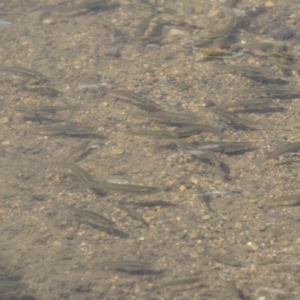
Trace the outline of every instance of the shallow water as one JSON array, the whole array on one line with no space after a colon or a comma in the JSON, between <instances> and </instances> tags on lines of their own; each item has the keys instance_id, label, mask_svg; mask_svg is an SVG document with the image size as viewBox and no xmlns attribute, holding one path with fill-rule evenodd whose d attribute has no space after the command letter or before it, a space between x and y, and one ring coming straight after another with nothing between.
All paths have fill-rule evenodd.
<instances>
[{"instance_id":1,"label":"shallow water","mask_svg":"<svg viewBox=\"0 0 300 300\"><path fill-rule=\"evenodd\" d=\"M299 3L278 1L239 0L235 8L225 6L225 1L149 1L150 5L134 0L108 1L95 8L75 8L80 1L28 0L24 1L1 1L0 6L0 125L0 295L0 299L175 299L296 299L300 294L298 280L300 259L298 225L298 206L281 204L272 206L267 203L269 198L299 193L298 163L286 154L266 161L265 156L292 142L300 142L299 123ZM223 132L224 139L208 131L178 139L172 134L127 134L131 131L174 131L191 125L152 118L149 110L188 115L195 124L207 125ZM249 142L254 146L241 151L225 153L221 150L216 153L223 172L208 160L185 153L181 146L209 142ZM225 123L214 113L208 103L219 105L271 96L272 101L261 107L238 107L227 110L240 117L259 122L255 128ZM122 190L94 191L86 180L90 175L95 181L115 180L109 184L143 185L160 188L151 193ZM115 228L94 227L88 220L75 218L69 206L94 212L114 222ZM102 267L104 262L136 261L151 262L151 270L132 272ZM71 110L55 109L49 112L21 111L16 108L38 106L76 106ZM263 94L260 87L286 87L288 94ZM46 132L44 127L75 124L72 131ZM88 172L89 176L59 166L57 162L69 162ZM140 97L126 97L109 93L109 89L134 93ZM93 128L93 132L77 133L78 125ZM200 49L206 49L211 55L218 51L218 57L202 57ZM288 59L269 59L273 50ZM246 68L234 73L230 68L241 66ZM196 43L206 38L206 45ZM148 102L140 105L138 99ZM262 72L253 73L255 67ZM228 53L238 54L227 58ZM120 204L128 209L122 210Z\"/></svg>"}]
</instances>

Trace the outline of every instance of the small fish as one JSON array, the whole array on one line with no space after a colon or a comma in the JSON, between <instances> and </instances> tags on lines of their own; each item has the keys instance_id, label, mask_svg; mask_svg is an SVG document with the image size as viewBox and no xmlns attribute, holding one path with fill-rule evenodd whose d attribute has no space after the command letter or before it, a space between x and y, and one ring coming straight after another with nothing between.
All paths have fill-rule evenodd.
<instances>
[{"instance_id":1,"label":"small fish","mask_svg":"<svg viewBox=\"0 0 300 300\"><path fill-rule=\"evenodd\" d=\"M286 153L290 152L294 152L300 149L300 142L294 142L296 143L291 143L286 146L283 147L276 151L270 153L265 156L266 161L267 160L278 157L279 156Z\"/></svg>"},{"instance_id":2,"label":"small fish","mask_svg":"<svg viewBox=\"0 0 300 300\"><path fill-rule=\"evenodd\" d=\"M85 222L97 228L98 229L103 231L110 235L117 236L123 238L128 238L129 236L127 233L117 228L115 222L99 214L88 210L84 210L78 209L74 207L69 207L69 208L77 219L81 221Z\"/></svg>"},{"instance_id":3,"label":"small fish","mask_svg":"<svg viewBox=\"0 0 300 300\"><path fill-rule=\"evenodd\" d=\"M265 105L270 103L273 99L267 98L257 98L259 99L254 99L242 101L238 101L221 105L222 109L240 107L248 108L265 106Z\"/></svg>"},{"instance_id":4,"label":"small fish","mask_svg":"<svg viewBox=\"0 0 300 300\"><path fill-rule=\"evenodd\" d=\"M102 215L99 214L88 210L79 209L74 207L69 207L69 208L74 215L81 220L82 220L92 225L98 227L96 226L112 227L116 227L116 223Z\"/></svg>"},{"instance_id":5,"label":"small fish","mask_svg":"<svg viewBox=\"0 0 300 300\"><path fill-rule=\"evenodd\" d=\"M136 136L142 136L158 138L177 138L176 134L174 131L162 130L148 130L145 129L141 130L127 130L123 131L124 133Z\"/></svg>"},{"instance_id":6,"label":"small fish","mask_svg":"<svg viewBox=\"0 0 300 300\"><path fill-rule=\"evenodd\" d=\"M284 46L280 44L276 44L273 49L269 55L269 60L273 63L278 67L284 70L295 70L299 71L300 69L300 57L298 56L296 57L292 55L286 53L282 54L281 52L284 48Z\"/></svg>"},{"instance_id":7,"label":"small fish","mask_svg":"<svg viewBox=\"0 0 300 300\"><path fill-rule=\"evenodd\" d=\"M162 288L174 286L178 286L190 284L197 283L201 281L203 279L199 277L193 277L191 278L182 279L178 280L174 280L164 283L158 287L156 288Z\"/></svg>"},{"instance_id":8,"label":"small fish","mask_svg":"<svg viewBox=\"0 0 300 300\"><path fill-rule=\"evenodd\" d=\"M199 144L187 143L179 143L179 148L186 152L192 154L195 150L195 155L197 155L197 151L201 151L201 153L205 150L209 150L227 153L231 153L249 150L256 147L250 142L206 142L204 143Z\"/></svg>"},{"instance_id":9,"label":"small fish","mask_svg":"<svg viewBox=\"0 0 300 300\"><path fill-rule=\"evenodd\" d=\"M295 63L293 62L298 62L300 61L300 57L297 57L286 54L282 55L284 54L274 53L270 53L270 55L269 56L276 59L281 60L284 62L290 62Z\"/></svg>"},{"instance_id":10,"label":"small fish","mask_svg":"<svg viewBox=\"0 0 300 300\"><path fill-rule=\"evenodd\" d=\"M97 192L98 191L118 192L122 193L135 194L141 194L141 195L145 194L149 194L160 191L160 188L151 186L136 185L126 184L120 184L112 183L104 181L100 182L94 182L96 181L89 183L89 188Z\"/></svg>"},{"instance_id":11,"label":"small fish","mask_svg":"<svg viewBox=\"0 0 300 300\"><path fill-rule=\"evenodd\" d=\"M115 236L122 238L129 238L129 234L117 228L113 227L104 227L98 226L96 227L102 230L108 234L114 236Z\"/></svg>"},{"instance_id":12,"label":"small fish","mask_svg":"<svg viewBox=\"0 0 300 300\"><path fill-rule=\"evenodd\" d=\"M80 106L74 105L55 106L33 105L21 105L15 107L15 110L21 112L32 113L36 114L41 113L49 113L53 114L59 111L72 110L76 110Z\"/></svg>"},{"instance_id":13,"label":"small fish","mask_svg":"<svg viewBox=\"0 0 300 300\"><path fill-rule=\"evenodd\" d=\"M125 271L130 273L131 272L142 272L151 271L152 269L152 263L146 261L136 260L119 260L117 261L106 261L100 262L100 266L107 268L110 268Z\"/></svg>"},{"instance_id":14,"label":"small fish","mask_svg":"<svg viewBox=\"0 0 300 300\"><path fill-rule=\"evenodd\" d=\"M71 12L82 9L92 10L97 8L106 3L108 1L106 0L87 0L77 4L76 4L65 9L64 11L67 12Z\"/></svg>"},{"instance_id":15,"label":"small fish","mask_svg":"<svg viewBox=\"0 0 300 300\"><path fill-rule=\"evenodd\" d=\"M176 206L176 205L170 202L162 200L157 200L155 201L149 201L137 202L131 201L127 203L130 204L131 204L142 207L165 207Z\"/></svg>"},{"instance_id":16,"label":"small fish","mask_svg":"<svg viewBox=\"0 0 300 300\"><path fill-rule=\"evenodd\" d=\"M234 58L243 54L241 53L226 51L218 50L202 49L198 49L197 51L196 49L196 54L199 54L205 57L210 58L219 58L223 59L228 58Z\"/></svg>"},{"instance_id":17,"label":"small fish","mask_svg":"<svg viewBox=\"0 0 300 300\"><path fill-rule=\"evenodd\" d=\"M267 199L265 202L268 204L278 205L282 205L283 203L288 202L290 204L292 202L294 204L299 202L300 200L300 194L294 194L290 195L285 195L278 197Z\"/></svg>"},{"instance_id":18,"label":"small fish","mask_svg":"<svg viewBox=\"0 0 300 300\"><path fill-rule=\"evenodd\" d=\"M149 118L154 120L158 122L174 124L194 124L195 121L197 121L198 117L192 114L175 113L160 111L152 111L154 112L149 112L145 113L141 112L135 114L131 114L135 117L141 118Z\"/></svg>"},{"instance_id":19,"label":"small fish","mask_svg":"<svg viewBox=\"0 0 300 300\"><path fill-rule=\"evenodd\" d=\"M176 137L180 138L185 137L189 137L189 136L198 134L204 132L208 132L212 133L221 137L225 137L227 136L212 127L203 125L193 125L195 126L191 126L185 127L175 130L175 133Z\"/></svg>"},{"instance_id":20,"label":"small fish","mask_svg":"<svg viewBox=\"0 0 300 300\"><path fill-rule=\"evenodd\" d=\"M257 265L261 266L278 265L287 265L292 266L290 265L298 266L300 265L300 261L296 261L282 260L270 260L272 261L258 262Z\"/></svg>"},{"instance_id":21,"label":"small fish","mask_svg":"<svg viewBox=\"0 0 300 300\"><path fill-rule=\"evenodd\" d=\"M243 263L237 260L236 259L226 255L221 254L217 254L212 256L212 259L218 262L223 264L228 265L235 267L244 267L247 266Z\"/></svg>"},{"instance_id":22,"label":"small fish","mask_svg":"<svg viewBox=\"0 0 300 300\"><path fill-rule=\"evenodd\" d=\"M75 124L67 124L65 125L54 125L50 126L34 127L33 130L38 133L46 135L60 135L79 136L89 136L94 135L96 134L95 127L81 125Z\"/></svg>"},{"instance_id":23,"label":"small fish","mask_svg":"<svg viewBox=\"0 0 300 300\"><path fill-rule=\"evenodd\" d=\"M274 97L279 96L283 96L289 94L290 94L290 92L288 88L280 86L270 85L272 86L262 87L258 87L251 89L235 89L234 92L235 93L239 95L260 94L265 94Z\"/></svg>"},{"instance_id":24,"label":"small fish","mask_svg":"<svg viewBox=\"0 0 300 300\"><path fill-rule=\"evenodd\" d=\"M151 108L156 110L156 107L147 100L138 94L129 91L121 90L109 89L108 92L110 94L118 96L122 96L128 99L134 104L139 106L144 107L151 109Z\"/></svg>"},{"instance_id":25,"label":"small fish","mask_svg":"<svg viewBox=\"0 0 300 300\"><path fill-rule=\"evenodd\" d=\"M256 128L262 124L263 123L259 121L255 121L247 119L241 118L230 112L225 110L220 107L215 107L211 110L218 115L220 119L227 123L231 124L242 125L247 127Z\"/></svg>"},{"instance_id":26,"label":"small fish","mask_svg":"<svg viewBox=\"0 0 300 300\"><path fill-rule=\"evenodd\" d=\"M53 164L60 167L64 167L69 169L73 172L75 176L78 180L83 186L88 186L92 183L94 182L94 181L91 175L87 172L78 166L74 164L66 162L54 162Z\"/></svg>"},{"instance_id":27,"label":"small fish","mask_svg":"<svg viewBox=\"0 0 300 300\"><path fill-rule=\"evenodd\" d=\"M46 76L39 72L34 70L22 67L16 67L18 66L12 67L4 66L0 66L0 71L11 73L12 73L15 75L32 79L38 80L39 82L42 81L47 81L48 79Z\"/></svg>"},{"instance_id":28,"label":"small fish","mask_svg":"<svg viewBox=\"0 0 300 300\"><path fill-rule=\"evenodd\" d=\"M29 91L40 94L41 95L52 97L59 97L57 96L62 95L62 92L52 87L48 86L37 86L35 87L23 87L28 91Z\"/></svg>"},{"instance_id":29,"label":"small fish","mask_svg":"<svg viewBox=\"0 0 300 300\"><path fill-rule=\"evenodd\" d=\"M247 77L251 79L264 79L271 76L272 75L270 71L266 69L256 67L244 66L240 66L228 65L225 67L224 68L231 72L234 72Z\"/></svg>"}]
</instances>

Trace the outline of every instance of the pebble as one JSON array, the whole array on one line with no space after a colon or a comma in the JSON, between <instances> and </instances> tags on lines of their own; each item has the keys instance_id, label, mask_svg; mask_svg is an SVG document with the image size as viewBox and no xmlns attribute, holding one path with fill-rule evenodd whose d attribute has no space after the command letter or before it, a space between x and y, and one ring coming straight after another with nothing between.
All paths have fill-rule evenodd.
<instances>
[{"instance_id":1,"label":"pebble","mask_svg":"<svg viewBox=\"0 0 300 300\"><path fill-rule=\"evenodd\" d=\"M203 220L210 220L211 218L211 216L209 215L204 215L200 218Z\"/></svg>"},{"instance_id":2,"label":"pebble","mask_svg":"<svg viewBox=\"0 0 300 300\"><path fill-rule=\"evenodd\" d=\"M53 242L53 246L60 246L58 247L62 246L62 242L57 240Z\"/></svg>"},{"instance_id":3,"label":"pebble","mask_svg":"<svg viewBox=\"0 0 300 300\"><path fill-rule=\"evenodd\" d=\"M270 1L266 1L265 6L266 7L273 7L275 5L274 2Z\"/></svg>"},{"instance_id":4,"label":"pebble","mask_svg":"<svg viewBox=\"0 0 300 300\"><path fill-rule=\"evenodd\" d=\"M179 188L179 191L182 192L183 192L187 189L185 185L181 185Z\"/></svg>"},{"instance_id":5,"label":"pebble","mask_svg":"<svg viewBox=\"0 0 300 300\"><path fill-rule=\"evenodd\" d=\"M110 154L115 155L120 155L124 153L124 151L120 149L115 149L111 150Z\"/></svg>"},{"instance_id":6,"label":"pebble","mask_svg":"<svg viewBox=\"0 0 300 300\"><path fill-rule=\"evenodd\" d=\"M55 20L52 18L45 18L47 19L43 19L42 22L44 25L51 25L55 24Z\"/></svg>"},{"instance_id":7,"label":"pebble","mask_svg":"<svg viewBox=\"0 0 300 300\"><path fill-rule=\"evenodd\" d=\"M7 140L7 141L2 142L1 145L7 147L5 146L10 146L10 141Z\"/></svg>"}]
</instances>

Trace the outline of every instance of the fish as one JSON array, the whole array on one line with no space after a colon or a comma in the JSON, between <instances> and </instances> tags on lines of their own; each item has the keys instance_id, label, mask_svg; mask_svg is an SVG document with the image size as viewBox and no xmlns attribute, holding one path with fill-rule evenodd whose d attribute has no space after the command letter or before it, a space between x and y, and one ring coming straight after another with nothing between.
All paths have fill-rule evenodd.
<instances>
[{"instance_id":1,"label":"fish","mask_svg":"<svg viewBox=\"0 0 300 300\"><path fill-rule=\"evenodd\" d=\"M290 94L290 90L288 88L280 86L272 85L271 86L263 87L258 87L251 89L235 89L233 92L236 94L243 95L260 94L264 94L268 95L272 97L282 96Z\"/></svg>"},{"instance_id":2,"label":"fish","mask_svg":"<svg viewBox=\"0 0 300 300\"><path fill-rule=\"evenodd\" d=\"M238 101L230 103L223 104L222 103L221 108L225 109L229 108L242 107L248 108L265 106L265 105L270 103L275 99L265 98L257 98L259 99L255 99L240 101Z\"/></svg>"},{"instance_id":3,"label":"fish","mask_svg":"<svg viewBox=\"0 0 300 300\"><path fill-rule=\"evenodd\" d=\"M99 265L103 267L108 268L120 270L128 272L143 272L147 271L152 270L152 263L147 261L139 260L119 260L113 261L107 260L109 261L101 261Z\"/></svg>"},{"instance_id":4,"label":"fish","mask_svg":"<svg viewBox=\"0 0 300 300\"><path fill-rule=\"evenodd\" d=\"M266 204L281 205L285 202L292 203L294 204L300 202L300 193L297 194L285 195L277 197L267 199L265 202Z\"/></svg>"},{"instance_id":5,"label":"fish","mask_svg":"<svg viewBox=\"0 0 300 300\"><path fill-rule=\"evenodd\" d=\"M106 91L110 94L127 98L131 102L136 105L150 109L154 109L155 110L157 109L155 105L151 103L140 95L139 94L124 90L109 89Z\"/></svg>"},{"instance_id":6,"label":"fish","mask_svg":"<svg viewBox=\"0 0 300 300\"><path fill-rule=\"evenodd\" d=\"M177 136L175 132L174 131L164 130L152 130L143 129L139 130L124 130L123 132L126 134L128 134L136 136L142 136L158 138L177 138Z\"/></svg>"},{"instance_id":7,"label":"fish","mask_svg":"<svg viewBox=\"0 0 300 300\"><path fill-rule=\"evenodd\" d=\"M178 286L190 284L197 283L201 281L203 279L199 277L192 277L190 278L181 279L177 280L173 280L168 282L166 282L155 288L162 288L174 286Z\"/></svg>"},{"instance_id":8,"label":"fish","mask_svg":"<svg viewBox=\"0 0 300 300\"><path fill-rule=\"evenodd\" d=\"M133 114L131 114L135 117L141 118L149 118L154 120L158 122L174 124L193 124L197 121L198 117L196 115L192 114L176 113L160 111L154 111L152 112L146 112L148 113L141 112Z\"/></svg>"},{"instance_id":9,"label":"fish","mask_svg":"<svg viewBox=\"0 0 300 300\"><path fill-rule=\"evenodd\" d=\"M104 216L94 212L88 210L84 210L78 209L74 207L68 207L78 220L83 221L105 232L110 235L117 236L123 238L128 238L129 236L127 233L117 228L115 222L109 219Z\"/></svg>"},{"instance_id":10,"label":"fish","mask_svg":"<svg viewBox=\"0 0 300 300\"><path fill-rule=\"evenodd\" d=\"M234 58L238 56L242 55L242 53L226 51L222 50L203 49L197 49L196 52L196 54L199 54L205 57L210 58L223 58L221 59L230 58Z\"/></svg>"},{"instance_id":11,"label":"fish","mask_svg":"<svg viewBox=\"0 0 300 300\"><path fill-rule=\"evenodd\" d=\"M300 149L300 142L293 142L295 143L291 143L285 146L280 148L276 151L270 153L265 156L265 160L267 160L278 157L283 154L291 152L294 152Z\"/></svg>"},{"instance_id":12,"label":"fish","mask_svg":"<svg viewBox=\"0 0 300 300\"><path fill-rule=\"evenodd\" d=\"M232 257L225 255L221 254L217 254L212 256L212 259L218 262L223 264L228 265L235 267L245 267L246 265L240 261L239 261Z\"/></svg>"},{"instance_id":13,"label":"fish","mask_svg":"<svg viewBox=\"0 0 300 300\"><path fill-rule=\"evenodd\" d=\"M256 67L244 66L240 66L228 65L224 67L224 68L231 72L234 72L247 77L251 79L264 79L271 76L272 75L271 71L266 69Z\"/></svg>"},{"instance_id":14,"label":"fish","mask_svg":"<svg viewBox=\"0 0 300 300\"><path fill-rule=\"evenodd\" d=\"M34 113L34 114L43 113L48 113L53 114L59 111L71 110L75 110L79 108L79 106L75 105L69 105L55 106L35 105L20 105L15 107L15 110L19 112Z\"/></svg>"},{"instance_id":15,"label":"fish","mask_svg":"<svg viewBox=\"0 0 300 300\"><path fill-rule=\"evenodd\" d=\"M227 137L226 135L221 132L217 130L212 127L204 125L193 125L195 126L190 126L177 129L174 133L177 138L188 137L192 135L198 134L204 132L209 132L224 138Z\"/></svg>"},{"instance_id":16,"label":"fish","mask_svg":"<svg viewBox=\"0 0 300 300\"><path fill-rule=\"evenodd\" d=\"M93 212L94 211L80 209L73 207L69 207L69 210L78 218L92 225L98 227L96 226L112 227L116 227L116 223L113 221L100 214Z\"/></svg>"},{"instance_id":17,"label":"fish","mask_svg":"<svg viewBox=\"0 0 300 300\"><path fill-rule=\"evenodd\" d=\"M71 12L82 9L92 10L97 8L106 3L108 1L106 0L87 0L82 2L71 6L63 10L66 12Z\"/></svg>"},{"instance_id":18,"label":"fish","mask_svg":"<svg viewBox=\"0 0 300 300\"><path fill-rule=\"evenodd\" d=\"M253 148L255 148L253 143L249 142L207 142L198 144L190 143L178 143L179 149L187 153L196 155L198 154L200 150L200 154L205 150L209 150L214 151L221 152L229 154L236 152L249 150Z\"/></svg>"},{"instance_id":19,"label":"fish","mask_svg":"<svg viewBox=\"0 0 300 300\"><path fill-rule=\"evenodd\" d=\"M78 180L83 186L88 186L92 183L94 182L94 181L91 175L80 167L74 164L66 162L54 162L53 164L60 167L64 167L69 169L73 172L75 176Z\"/></svg>"},{"instance_id":20,"label":"fish","mask_svg":"<svg viewBox=\"0 0 300 300\"><path fill-rule=\"evenodd\" d=\"M35 132L46 135L60 135L79 136L91 136L96 134L96 132L95 127L87 126L76 124L67 124L65 125L54 125L48 126L34 127L32 128Z\"/></svg>"},{"instance_id":21,"label":"fish","mask_svg":"<svg viewBox=\"0 0 300 300\"><path fill-rule=\"evenodd\" d=\"M261 125L262 125L262 122L260 121L255 121L243 118L241 118L230 112L225 110L220 107L214 107L213 106L212 111L218 115L220 119L227 123L231 124L242 125L247 127L256 128Z\"/></svg>"},{"instance_id":22,"label":"fish","mask_svg":"<svg viewBox=\"0 0 300 300\"><path fill-rule=\"evenodd\" d=\"M57 97L63 94L62 92L52 87L48 86L35 86L33 87L24 87L25 90L40 94L41 95L52 97Z\"/></svg>"},{"instance_id":23,"label":"fish","mask_svg":"<svg viewBox=\"0 0 300 300\"><path fill-rule=\"evenodd\" d=\"M37 82L46 81L50 80L46 76L39 72L35 70L18 66L8 67L10 66L0 66L0 71L11 73L18 76L27 78L37 80Z\"/></svg>"},{"instance_id":24,"label":"fish","mask_svg":"<svg viewBox=\"0 0 300 300\"><path fill-rule=\"evenodd\" d=\"M102 182L96 181L89 183L89 188L96 192L101 191L115 192L131 194L137 194L141 195L145 194L149 194L160 191L161 190L159 187L149 186L140 185L124 184L111 183L106 181L100 181Z\"/></svg>"}]
</instances>

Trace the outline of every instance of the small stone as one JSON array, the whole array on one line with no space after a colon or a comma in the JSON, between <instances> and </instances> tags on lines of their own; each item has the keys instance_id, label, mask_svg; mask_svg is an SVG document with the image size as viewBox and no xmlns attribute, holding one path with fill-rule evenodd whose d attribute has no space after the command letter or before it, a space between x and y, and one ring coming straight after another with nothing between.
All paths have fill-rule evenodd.
<instances>
[{"instance_id":1,"label":"small stone","mask_svg":"<svg viewBox=\"0 0 300 300\"><path fill-rule=\"evenodd\" d=\"M211 216L209 215L204 215L200 218L203 220L210 220L211 218Z\"/></svg>"},{"instance_id":2,"label":"small stone","mask_svg":"<svg viewBox=\"0 0 300 300\"><path fill-rule=\"evenodd\" d=\"M120 149L115 149L111 150L110 154L115 155L120 155L124 153L124 151Z\"/></svg>"},{"instance_id":3,"label":"small stone","mask_svg":"<svg viewBox=\"0 0 300 300\"><path fill-rule=\"evenodd\" d=\"M47 19L43 19L42 23L45 25L51 25L55 24L55 20L52 18L45 18Z\"/></svg>"},{"instance_id":4,"label":"small stone","mask_svg":"<svg viewBox=\"0 0 300 300\"><path fill-rule=\"evenodd\" d=\"M2 124L7 124L9 122L9 118L5 117L1 119L0 122Z\"/></svg>"},{"instance_id":5,"label":"small stone","mask_svg":"<svg viewBox=\"0 0 300 300\"><path fill-rule=\"evenodd\" d=\"M10 146L10 141L5 141L0 144L5 147Z\"/></svg>"},{"instance_id":6,"label":"small stone","mask_svg":"<svg viewBox=\"0 0 300 300\"><path fill-rule=\"evenodd\" d=\"M187 189L185 185L181 185L179 188L179 191L182 192L183 192Z\"/></svg>"},{"instance_id":7,"label":"small stone","mask_svg":"<svg viewBox=\"0 0 300 300\"><path fill-rule=\"evenodd\" d=\"M178 29L171 29L169 32L169 36L184 36L187 34L183 31Z\"/></svg>"},{"instance_id":8,"label":"small stone","mask_svg":"<svg viewBox=\"0 0 300 300\"><path fill-rule=\"evenodd\" d=\"M57 246L58 247L62 246L62 242L57 240L53 242L53 246Z\"/></svg>"},{"instance_id":9,"label":"small stone","mask_svg":"<svg viewBox=\"0 0 300 300\"><path fill-rule=\"evenodd\" d=\"M270 1L266 1L265 6L266 7L273 7L275 5L274 2Z\"/></svg>"}]
</instances>

